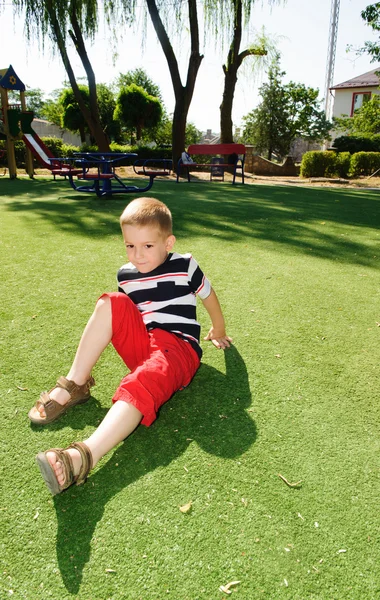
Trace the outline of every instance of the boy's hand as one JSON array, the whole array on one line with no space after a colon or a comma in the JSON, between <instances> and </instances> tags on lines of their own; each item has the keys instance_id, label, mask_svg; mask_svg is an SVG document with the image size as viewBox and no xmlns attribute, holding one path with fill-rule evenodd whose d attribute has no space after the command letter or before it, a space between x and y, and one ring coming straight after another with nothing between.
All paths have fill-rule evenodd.
<instances>
[{"instance_id":1,"label":"boy's hand","mask_svg":"<svg viewBox=\"0 0 380 600\"><path fill-rule=\"evenodd\" d=\"M218 331L212 327L208 333L204 338L205 341L212 341L213 345L218 349L224 349L229 348L232 342L232 338L226 335L225 330L224 332Z\"/></svg>"}]
</instances>

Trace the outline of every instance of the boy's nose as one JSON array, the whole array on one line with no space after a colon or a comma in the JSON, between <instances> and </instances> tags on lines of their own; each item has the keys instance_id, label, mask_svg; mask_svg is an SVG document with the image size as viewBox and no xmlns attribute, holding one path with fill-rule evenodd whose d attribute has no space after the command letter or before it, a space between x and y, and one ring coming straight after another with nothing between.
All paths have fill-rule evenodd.
<instances>
[{"instance_id":1,"label":"boy's nose","mask_svg":"<svg viewBox=\"0 0 380 600\"><path fill-rule=\"evenodd\" d=\"M136 258L138 259L143 258L143 249L141 248L136 248Z\"/></svg>"}]
</instances>

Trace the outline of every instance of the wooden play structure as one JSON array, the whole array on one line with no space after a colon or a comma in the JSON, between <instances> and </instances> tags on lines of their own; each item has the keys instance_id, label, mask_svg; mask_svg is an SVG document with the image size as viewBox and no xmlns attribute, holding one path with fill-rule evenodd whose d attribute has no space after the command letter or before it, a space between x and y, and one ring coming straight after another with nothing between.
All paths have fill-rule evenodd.
<instances>
[{"instance_id":1,"label":"wooden play structure","mask_svg":"<svg viewBox=\"0 0 380 600\"><path fill-rule=\"evenodd\" d=\"M10 64L9 68L0 70L0 82L1 106L0 119L2 122L2 136L6 141L6 153L10 179L17 178L17 169L16 165L14 144L16 140L23 139L24 132L21 130L26 128L29 120L29 127L34 115L26 109L25 92L25 86L19 78ZM33 159L31 150L27 146L26 153L26 170L30 177L33 177ZM9 91L19 92L19 102L14 102L14 93L11 100L9 97Z\"/></svg>"}]
</instances>

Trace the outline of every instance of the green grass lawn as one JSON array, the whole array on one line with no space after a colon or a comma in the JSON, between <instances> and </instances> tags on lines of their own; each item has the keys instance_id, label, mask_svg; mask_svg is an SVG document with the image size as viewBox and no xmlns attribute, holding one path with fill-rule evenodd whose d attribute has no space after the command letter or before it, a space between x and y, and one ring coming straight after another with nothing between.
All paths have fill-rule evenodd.
<instances>
[{"instance_id":1,"label":"green grass lawn","mask_svg":"<svg viewBox=\"0 0 380 600\"><path fill-rule=\"evenodd\" d=\"M0 179L1 451L1 598L105 600L137 599L216 600L230 597L218 588L234 580L232 599L371 599L380 597L379 484L380 201L378 192L204 183L155 182L151 194L167 203L173 213L178 252L192 252L211 280L222 303L234 347L225 353L204 342L203 363L191 386L167 402L151 429L142 427L101 462L83 487L74 487L52 499L33 460L36 452L86 438L102 419L125 368L113 348L108 348L93 372L97 382L92 400L46 428L31 427L26 414L42 390L51 388L57 377L67 372L83 328L100 293L116 290L116 271L126 260L117 218L134 195L105 199L74 193L64 181ZM207 314L201 305L198 313L205 335L209 326ZM184 515L178 507L192 501L192 511ZM296 489L286 485L278 473L292 483L302 481Z\"/></svg>"}]
</instances>

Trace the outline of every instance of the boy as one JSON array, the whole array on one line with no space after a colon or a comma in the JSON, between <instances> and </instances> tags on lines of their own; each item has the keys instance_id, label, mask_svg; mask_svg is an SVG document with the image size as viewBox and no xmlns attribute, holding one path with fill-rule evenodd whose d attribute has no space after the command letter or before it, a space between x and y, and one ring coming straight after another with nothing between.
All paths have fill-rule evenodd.
<instances>
[{"instance_id":1,"label":"boy","mask_svg":"<svg viewBox=\"0 0 380 600\"><path fill-rule=\"evenodd\" d=\"M200 327L196 320L196 294L200 297L211 318L212 326L204 340L210 340L217 348L224 349L230 346L231 338L226 335L223 315L217 297L208 280L190 254L182 255L171 252L175 242L170 211L163 203L153 198L138 198L129 203L119 219L129 262L118 271L119 292L103 294L99 300L82 336L73 364L66 378L60 376L56 386L48 393L44 392L29 413L30 420L43 426L57 419L71 407L87 401L90 397L90 388L95 384L91 371L104 349L111 342L130 370L130 374L123 378L112 400L113 405L100 425L85 442L75 442L65 449L56 448L38 453L36 460L46 484L53 495L60 493L74 483L78 485L85 481L89 472L105 454L128 436L141 423L149 426L155 419L158 408L176 392L190 383L199 366L202 352L200 346Z\"/></svg>"}]
</instances>

